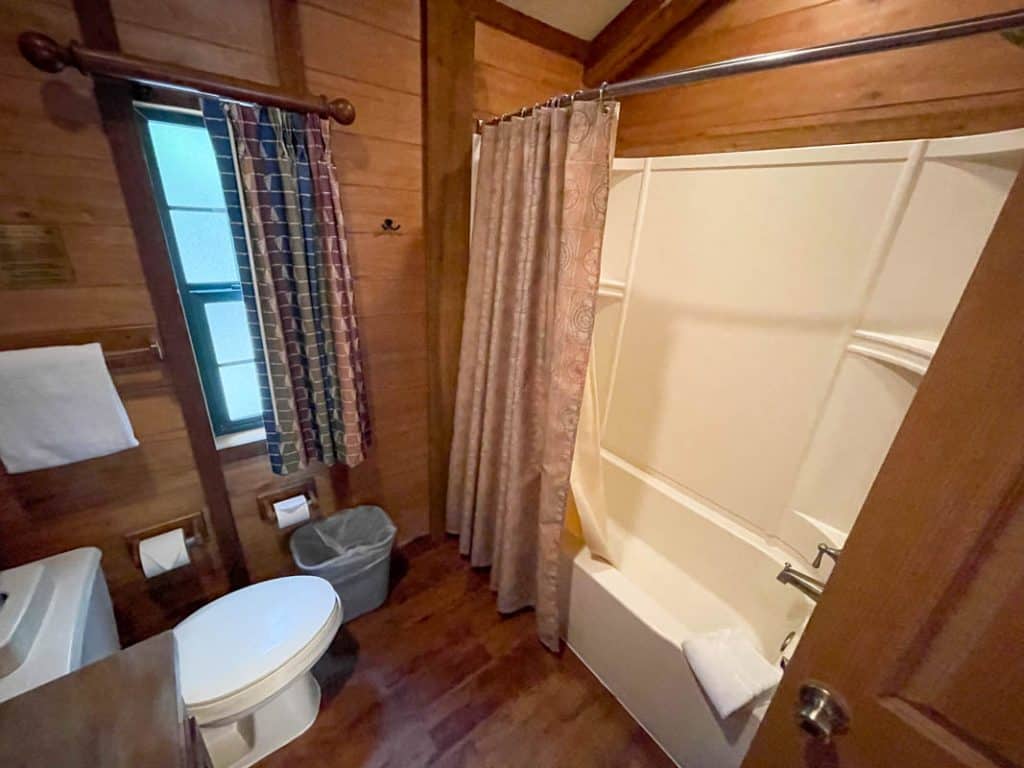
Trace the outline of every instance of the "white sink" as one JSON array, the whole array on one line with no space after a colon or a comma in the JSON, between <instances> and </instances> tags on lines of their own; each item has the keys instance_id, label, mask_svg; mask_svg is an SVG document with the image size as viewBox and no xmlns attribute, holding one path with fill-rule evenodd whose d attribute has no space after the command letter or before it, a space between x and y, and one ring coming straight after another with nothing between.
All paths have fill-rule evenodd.
<instances>
[{"instance_id":1,"label":"white sink","mask_svg":"<svg viewBox=\"0 0 1024 768\"><path fill-rule=\"evenodd\" d=\"M8 676L21 666L29 654L51 602L55 586L44 564L37 562L0 572L0 678Z\"/></svg>"}]
</instances>

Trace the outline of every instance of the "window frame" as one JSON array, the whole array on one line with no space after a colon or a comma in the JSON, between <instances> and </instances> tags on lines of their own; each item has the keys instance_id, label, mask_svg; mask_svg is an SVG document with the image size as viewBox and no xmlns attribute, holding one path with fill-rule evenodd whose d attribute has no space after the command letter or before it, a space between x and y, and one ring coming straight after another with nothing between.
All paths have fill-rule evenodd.
<instances>
[{"instance_id":1,"label":"window frame","mask_svg":"<svg viewBox=\"0 0 1024 768\"><path fill-rule=\"evenodd\" d=\"M208 304L232 301L244 302L240 282L190 284L186 278L171 215L172 209L199 212L226 212L226 208L212 208L181 206L170 206L167 200L154 146L148 124L153 121L197 127L206 130L201 113L179 108L167 108L156 105L135 103L135 111L153 192L160 218L174 274L177 291L186 321L197 370L201 381L208 418L216 438L264 427L262 413L243 419L231 419L218 370L224 366L216 357L213 336L210 330L205 309ZM261 351L254 346L254 358Z\"/></svg>"}]
</instances>

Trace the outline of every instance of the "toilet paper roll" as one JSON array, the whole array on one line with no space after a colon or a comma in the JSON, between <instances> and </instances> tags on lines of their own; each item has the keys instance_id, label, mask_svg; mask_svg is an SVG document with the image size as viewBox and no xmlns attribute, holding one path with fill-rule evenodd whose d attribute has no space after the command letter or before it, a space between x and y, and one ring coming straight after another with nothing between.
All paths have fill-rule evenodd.
<instances>
[{"instance_id":1,"label":"toilet paper roll","mask_svg":"<svg viewBox=\"0 0 1024 768\"><path fill-rule=\"evenodd\" d=\"M139 543L139 556L144 575L149 578L189 564L190 560L183 529L179 528L150 538L143 539Z\"/></svg>"},{"instance_id":2,"label":"toilet paper roll","mask_svg":"<svg viewBox=\"0 0 1024 768\"><path fill-rule=\"evenodd\" d=\"M287 528L308 520L310 516L308 499L303 495L298 495L273 503L273 507L279 529Z\"/></svg>"}]
</instances>

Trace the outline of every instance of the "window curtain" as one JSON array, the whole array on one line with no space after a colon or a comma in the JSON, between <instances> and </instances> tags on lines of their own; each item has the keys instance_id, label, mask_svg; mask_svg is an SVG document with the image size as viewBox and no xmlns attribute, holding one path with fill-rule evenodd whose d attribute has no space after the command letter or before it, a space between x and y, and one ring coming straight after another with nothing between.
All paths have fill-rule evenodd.
<instances>
[{"instance_id":1,"label":"window curtain","mask_svg":"<svg viewBox=\"0 0 1024 768\"><path fill-rule=\"evenodd\" d=\"M604 225L618 108L615 103L578 102L564 108L540 108L529 116L484 126L480 151L447 500L447 527L460 536L460 548L474 566L490 566L499 612L513 612L529 605L536 608L539 637L552 650L559 648L559 549L594 319Z\"/></svg>"},{"instance_id":2,"label":"window curtain","mask_svg":"<svg viewBox=\"0 0 1024 768\"><path fill-rule=\"evenodd\" d=\"M316 116L204 99L203 113L221 172L252 340L255 348L270 463L274 472L288 475L313 461L354 466L363 461L372 439L339 190L332 158L329 122Z\"/></svg>"}]
</instances>

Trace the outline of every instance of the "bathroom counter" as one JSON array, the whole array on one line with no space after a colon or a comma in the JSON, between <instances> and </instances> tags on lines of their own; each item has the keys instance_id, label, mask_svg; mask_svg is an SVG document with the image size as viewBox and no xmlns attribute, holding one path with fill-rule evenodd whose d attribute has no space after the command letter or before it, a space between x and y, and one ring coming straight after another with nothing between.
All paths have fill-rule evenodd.
<instances>
[{"instance_id":1,"label":"bathroom counter","mask_svg":"<svg viewBox=\"0 0 1024 768\"><path fill-rule=\"evenodd\" d=\"M0 765L11 768L127 768L131 766L157 766L169 768L201 768L207 765L203 743L185 713L179 687L175 641L172 632L165 632L0 704Z\"/></svg>"}]
</instances>

